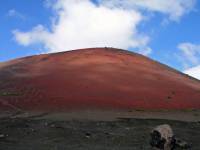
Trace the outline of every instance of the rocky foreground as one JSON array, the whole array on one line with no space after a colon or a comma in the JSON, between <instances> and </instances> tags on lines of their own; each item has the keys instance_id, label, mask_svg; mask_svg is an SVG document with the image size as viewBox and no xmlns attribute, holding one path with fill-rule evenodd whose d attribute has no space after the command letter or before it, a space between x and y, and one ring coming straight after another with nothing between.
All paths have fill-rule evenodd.
<instances>
[{"instance_id":1,"label":"rocky foreground","mask_svg":"<svg viewBox=\"0 0 200 150\"><path fill-rule=\"evenodd\" d=\"M12 116L8 117L0 117L0 150L151 150L149 143L149 134L152 128L158 125L167 123L171 125L176 135L186 141L192 144L192 150L200 150L200 122L190 122L178 121L155 119L141 119L123 118L119 118L116 120L107 121L87 120L54 120L39 116L19 117Z\"/></svg>"}]
</instances>

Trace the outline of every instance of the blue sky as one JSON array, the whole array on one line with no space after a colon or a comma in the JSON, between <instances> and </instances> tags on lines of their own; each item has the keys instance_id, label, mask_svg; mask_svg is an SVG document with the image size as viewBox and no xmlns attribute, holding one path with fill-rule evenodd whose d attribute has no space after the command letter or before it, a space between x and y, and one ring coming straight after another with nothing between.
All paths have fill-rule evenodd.
<instances>
[{"instance_id":1,"label":"blue sky","mask_svg":"<svg viewBox=\"0 0 200 150\"><path fill-rule=\"evenodd\" d=\"M22 57L28 55L37 54L41 51L38 51L38 45L34 46L26 47L19 45L14 39L14 37L12 31L15 29L19 28L22 30L28 30L34 26L40 23L46 25L47 27L50 21L49 18L51 14L51 11L45 7L44 6L44 0L20 0L20 4L17 0L5 0L0 6L0 20L1 24L0 31L0 61L4 61L9 60L15 58ZM13 10L17 12L12 14L14 15L9 15L9 12Z\"/></svg>"},{"instance_id":2,"label":"blue sky","mask_svg":"<svg viewBox=\"0 0 200 150\"><path fill-rule=\"evenodd\" d=\"M21 0L7 0L0 3L0 62L6 61L12 59L35 54L63 51L79 48L90 47L109 46L126 49L132 51L141 53L158 61L185 72L198 78L198 74L200 74L200 2L193 0L170 0L166 1L156 0L135 0L131 1L127 0L122 1L118 0L96 0L94 1L86 0Z\"/></svg>"}]
</instances>

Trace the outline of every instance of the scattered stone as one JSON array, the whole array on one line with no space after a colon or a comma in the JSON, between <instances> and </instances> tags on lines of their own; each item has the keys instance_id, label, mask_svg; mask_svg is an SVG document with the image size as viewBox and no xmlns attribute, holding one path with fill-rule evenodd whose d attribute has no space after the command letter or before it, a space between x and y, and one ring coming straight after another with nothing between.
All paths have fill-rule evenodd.
<instances>
[{"instance_id":1,"label":"scattered stone","mask_svg":"<svg viewBox=\"0 0 200 150\"><path fill-rule=\"evenodd\" d=\"M170 96L168 96L167 99L172 99L172 97Z\"/></svg>"},{"instance_id":2,"label":"scattered stone","mask_svg":"<svg viewBox=\"0 0 200 150\"><path fill-rule=\"evenodd\" d=\"M32 128L31 127L31 132L36 132L36 130Z\"/></svg>"},{"instance_id":3,"label":"scattered stone","mask_svg":"<svg viewBox=\"0 0 200 150\"><path fill-rule=\"evenodd\" d=\"M130 130L130 128L128 127L124 128L127 130Z\"/></svg>"},{"instance_id":4,"label":"scattered stone","mask_svg":"<svg viewBox=\"0 0 200 150\"><path fill-rule=\"evenodd\" d=\"M45 121L44 126L48 126L49 124L50 123L46 122Z\"/></svg>"},{"instance_id":5,"label":"scattered stone","mask_svg":"<svg viewBox=\"0 0 200 150\"><path fill-rule=\"evenodd\" d=\"M0 134L0 139L4 139L4 138L8 137L8 135L4 134Z\"/></svg>"},{"instance_id":6,"label":"scattered stone","mask_svg":"<svg viewBox=\"0 0 200 150\"><path fill-rule=\"evenodd\" d=\"M105 135L110 136L108 135L112 135L108 132L105 132Z\"/></svg>"},{"instance_id":7,"label":"scattered stone","mask_svg":"<svg viewBox=\"0 0 200 150\"><path fill-rule=\"evenodd\" d=\"M64 129L64 127L60 125L52 124L50 126L51 128Z\"/></svg>"},{"instance_id":8,"label":"scattered stone","mask_svg":"<svg viewBox=\"0 0 200 150\"><path fill-rule=\"evenodd\" d=\"M0 138L4 138L6 136L4 134L0 134Z\"/></svg>"},{"instance_id":9,"label":"scattered stone","mask_svg":"<svg viewBox=\"0 0 200 150\"><path fill-rule=\"evenodd\" d=\"M88 138L92 137L91 136L91 133L87 132L86 134L85 132L85 137Z\"/></svg>"},{"instance_id":10,"label":"scattered stone","mask_svg":"<svg viewBox=\"0 0 200 150\"><path fill-rule=\"evenodd\" d=\"M183 150L191 150L192 144L188 144L188 143L179 139L174 139L176 140L175 143L175 150L177 148L178 149L179 148Z\"/></svg>"},{"instance_id":11,"label":"scattered stone","mask_svg":"<svg viewBox=\"0 0 200 150\"><path fill-rule=\"evenodd\" d=\"M56 127L55 124L51 124L50 126L51 128L55 128Z\"/></svg>"}]
</instances>

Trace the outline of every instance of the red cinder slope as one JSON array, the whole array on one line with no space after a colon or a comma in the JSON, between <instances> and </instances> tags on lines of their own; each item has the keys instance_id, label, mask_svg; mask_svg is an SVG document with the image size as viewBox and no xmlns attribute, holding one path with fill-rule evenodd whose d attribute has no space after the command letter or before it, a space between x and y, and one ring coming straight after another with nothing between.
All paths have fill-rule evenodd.
<instances>
[{"instance_id":1,"label":"red cinder slope","mask_svg":"<svg viewBox=\"0 0 200 150\"><path fill-rule=\"evenodd\" d=\"M51 54L46 54L18 59L3 63L0 63L0 105L1 109L9 109L44 110L48 109L57 110L82 109L153 109L175 109L200 108L200 82L175 70L152 60L141 55L122 50L109 48L90 48L92 49L87 49Z\"/></svg>"}]
</instances>

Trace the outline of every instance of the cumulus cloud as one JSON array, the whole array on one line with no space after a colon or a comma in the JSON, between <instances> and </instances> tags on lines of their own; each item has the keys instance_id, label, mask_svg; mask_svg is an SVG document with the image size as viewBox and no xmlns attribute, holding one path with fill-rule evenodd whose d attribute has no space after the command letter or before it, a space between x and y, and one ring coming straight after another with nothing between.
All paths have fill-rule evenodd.
<instances>
[{"instance_id":1,"label":"cumulus cloud","mask_svg":"<svg viewBox=\"0 0 200 150\"><path fill-rule=\"evenodd\" d=\"M186 70L185 69L184 73L189 75L200 80L200 65Z\"/></svg>"},{"instance_id":2,"label":"cumulus cloud","mask_svg":"<svg viewBox=\"0 0 200 150\"><path fill-rule=\"evenodd\" d=\"M188 65L196 65L200 64L200 45L195 44L186 42L187 43L182 43L178 45L179 50L181 51L181 55L185 62L186 63L188 63Z\"/></svg>"},{"instance_id":3,"label":"cumulus cloud","mask_svg":"<svg viewBox=\"0 0 200 150\"><path fill-rule=\"evenodd\" d=\"M150 11L162 13L168 15L170 20L178 21L183 15L191 11L193 8L196 2L196 0L122 0L103 0L104 6L105 5L112 7L119 7L133 9L131 8L139 9L148 10ZM102 0L99 0L100 3Z\"/></svg>"},{"instance_id":4,"label":"cumulus cloud","mask_svg":"<svg viewBox=\"0 0 200 150\"><path fill-rule=\"evenodd\" d=\"M137 11L133 10L125 10L117 8L112 9L104 6L97 6L92 2L88 0L58 0L52 7L56 13L53 20L51 27L51 31L48 31L44 26L40 25L36 26L32 30L28 32L24 32L17 30L14 31L15 38L17 42L25 46L32 44L38 43L42 43L47 50L51 52L63 51L73 49L88 47L97 47L108 46L122 48L144 48L144 52L144 53L149 54L150 50L151 49L146 46L149 40L148 36L140 35L137 30L137 25L141 22L143 18L141 14Z\"/></svg>"},{"instance_id":5,"label":"cumulus cloud","mask_svg":"<svg viewBox=\"0 0 200 150\"><path fill-rule=\"evenodd\" d=\"M179 56L180 59L181 57L181 60L185 68L186 68L184 72L185 73L198 79L200 79L200 45L187 42L186 43L182 43L178 45L178 47L181 52ZM193 67L194 66L196 67Z\"/></svg>"},{"instance_id":6,"label":"cumulus cloud","mask_svg":"<svg viewBox=\"0 0 200 150\"><path fill-rule=\"evenodd\" d=\"M13 33L15 36L15 38L21 45L26 46L30 45L31 44L39 42L43 42L45 43L48 38L49 34L48 30L47 32L46 29L41 25L39 25L35 27L30 31L28 32L22 32L18 30L14 30Z\"/></svg>"},{"instance_id":7,"label":"cumulus cloud","mask_svg":"<svg viewBox=\"0 0 200 150\"><path fill-rule=\"evenodd\" d=\"M48 4L55 13L52 20L51 26L47 28L42 25L38 25L29 31L25 31L15 30L13 32L15 39L19 44L26 46L33 44L42 44L47 51L50 52L64 51L74 49L90 47L104 47L104 46L121 48L125 49L132 48L145 55L149 55L152 51L148 45L150 38L146 35L138 30L138 26L144 19L144 15L141 9L146 9L150 11L155 11L166 14L169 14L170 18L175 20L180 17L186 12L192 8L194 0L170 0L166 1L154 0L135 0L131 2L127 0L122 1L120 0L99 0L99 3L97 4L90 0L47 0Z\"/></svg>"}]
</instances>

